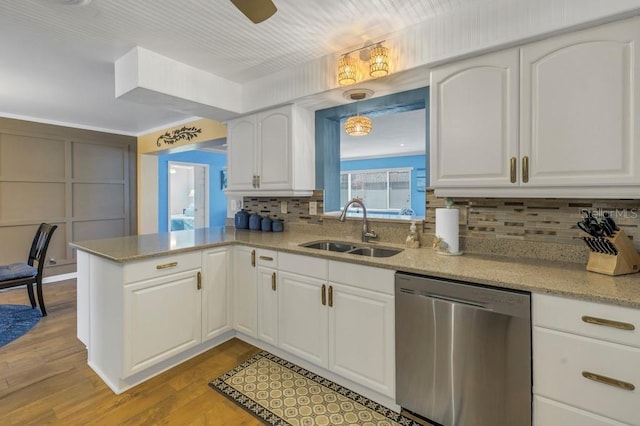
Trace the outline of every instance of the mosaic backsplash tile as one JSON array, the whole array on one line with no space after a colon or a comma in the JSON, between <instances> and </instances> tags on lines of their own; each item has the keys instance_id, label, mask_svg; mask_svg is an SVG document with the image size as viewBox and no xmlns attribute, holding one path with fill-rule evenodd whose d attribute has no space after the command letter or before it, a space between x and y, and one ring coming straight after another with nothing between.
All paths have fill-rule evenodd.
<instances>
[{"instance_id":1,"label":"mosaic backsplash tile","mask_svg":"<svg viewBox=\"0 0 640 426\"><path fill-rule=\"evenodd\" d=\"M582 218L585 211L593 211L595 215L601 217L604 212L609 212L619 226L632 240L636 249L640 251L640 199L600 200L572 199L513 199L491 198L454 198L454 208L460 209L460 248L467 253L487 254L586 263L589 251L581 239L585 235L576 225ZM360 224L356 221L338 222L334 219L309 215L309 201L316 201L319 214L323 211L323 191L315 191L311 197L245 197L243 201L244 208L251 213L256 212L264 216L283 219L285 223L285 230L298 230L313 229L313 233L334 237L357 234ZM420 233L422 247L430 247L435 231L435 209L445 207L444 198L435 197L433 190L427 190L427 214ZM404 243L410 222L371 221L371 225L379 235L379 242ZM288 213L280 213L281 201L287 201Z\"/></svg>"}]
</instances>

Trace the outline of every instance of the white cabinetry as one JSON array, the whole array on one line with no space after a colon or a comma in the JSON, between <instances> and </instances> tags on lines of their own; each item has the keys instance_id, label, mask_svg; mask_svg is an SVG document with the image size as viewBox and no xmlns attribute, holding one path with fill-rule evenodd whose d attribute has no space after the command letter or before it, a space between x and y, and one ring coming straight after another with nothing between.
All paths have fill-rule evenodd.
<instances>
[{"instance_id":1,"label":"white cabinetry","mask_svg":"<svg viewBox=\"0 0 640 426\"><path fill-rule=\"evenodd\" d=\"M315 152L314 117L312 111L292 105L282 107L229 121L228 126L228 187L227 192L244 194L297 195L310 195L315 187Z\"/></svg>"},{"instance_id":2,"label":"white cabinetry","mask_svg":"<svg viewBox=\"0 0 640 426\"><path fill-rule=\"evenodd\" d=\"M277 280L278 252L267 250L259 250L257 262L257 338L275 346L278 346L278 289Z\"/></svg>"},{"instance_id":3,"label":"white cabinetry","mask_svg":"<svg viewBox=\"0 0 640 426\"><path fill-rule=\"evenodd\" d=\"M533 372L534 394L534 419L537 426L561 424L613 425L622 424L640 425L640 395L638 391L640 384L640 338L640 311L628 308L563 298L555 296L534 294L532 302L533 310Z\"/></svg>"},{"instance_id":4,"label":"white cabinetry","mask_svg":"<svg viewBox=\"0 0 640 426\"><path fill-rule=\"evenodd\" d=\"M635 18L555 37L501 52L476 57L434 69L431 75L431 183L439 196L514 196L527 197L560 196L599 198L631 196L640 181L640 120L635 107L640 101L640 88L636 77L640 71L640 20Z\"/></svg>"},{"instance_id":5,"label":"white cabinetry","mask_svg":"<svg viewBox=\"0 0 640 426\"><path fill-rule=\"evenodd\" d=\"M279 258L278 305L279 315L278 322L280 348L317 365L328 368L328 322L327 299L327 260L281 252Z\"/></svg>"},{"instance_id":6,"label":"white cabinetry","mask_svg":"<svg viewBox=\"0 0 640 426\"><path fill-rule=\"evenodd\" d=\"M235 246L233 252L233 318L234 329L251 337L257 337L257 286L256 263L256 249L251 247L241 246Z\"/></svg>"},{"instance_id":7,"label":"white cabinetry","mask_svg":"<svg viewBox=\"0 0 640 426\"><path fill-rule=\"evenodd\" d=\"M438 190L445 188L502 187L511 186L511 159L518 157L518 79L519 69L517 49L511 49L445 65L432 71L430 91L431 139L430 149L431 185Z\"/></svg>"},{"instance_id":8,"label":"white cabinetry","mask_svg":"<svg viewBox=\"0 0 640 426\"><path fill-rule=\"evenodd\" d=\"M226 248L215 248L217 249L205 250L202 254L202 273L203 277L202 288L202 337L204 341L220 335L232 329L231 302L231 296L229 287L230 257L230 250Z\"/></svg>"},{"instance_id":9,"label":"white cabinetry","mask_svg":"<svg viewBox=\"0 0 640 426\"><path fill-rule=\"evenodd\" d=\"M329 261L329 272L328 304L329 308L329 370L390 397L395 397L395 340L394 271L372 267L350 264L342 262Z\"/></svg>"}]
</instances>

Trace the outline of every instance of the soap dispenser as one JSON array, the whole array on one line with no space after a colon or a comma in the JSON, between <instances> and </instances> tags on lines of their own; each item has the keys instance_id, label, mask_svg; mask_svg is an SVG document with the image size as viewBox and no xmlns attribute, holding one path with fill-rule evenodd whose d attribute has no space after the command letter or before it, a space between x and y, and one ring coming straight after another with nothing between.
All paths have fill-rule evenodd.
<instances>
[{"instance_id":1,"label":"soap dispenser","mask_svg":"<svg viewBox=\"0 0 640 426\"><path fill-rule=\"evenodd\" d=\"M410 248L418 248L420 245L419 237L417 231L417 229L415 221L412 221L410 226L409 233L406 239L406 246Z\"/></svg>"}]
</instances>

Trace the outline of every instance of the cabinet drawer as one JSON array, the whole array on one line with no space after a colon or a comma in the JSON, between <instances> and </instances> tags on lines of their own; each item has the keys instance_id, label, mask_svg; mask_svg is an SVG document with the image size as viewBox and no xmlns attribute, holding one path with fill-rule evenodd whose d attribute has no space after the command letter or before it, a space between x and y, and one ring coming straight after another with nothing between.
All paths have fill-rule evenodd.
<instances>
[{"instance_id":1,"label":"cabinet drawer","mask_svg":"<svg viewBox=\"0 0 640 426\"><path fill-rule=\"evenodd\" d=\"M569 332L612 342L640 347L640 310L619 306L598 303L540 294L532 294L533 325Z\"/></svg>"},{"instance_id":2,"label":"cabinet drawer","mask_svg":"<svg viewBox=\"0 0 640 426\"><path fill-rule=\"evenodd\" d=\"M279 260L279 269L282 271L286 271L303 275L310 276L320 279L327 279L328 260L314 257L287 253L280 253Z\"/></svg>"},{"instance_id":3,"label":"cabinet drawer","mask_svg":"<svg viewBox=\"0 0 640 426\"><path fill-rule=\"evenodd\" d=\"M368 290L376 291L388 294L394 294L394 285L395 271L393 270L354 264L336 261L329 261L329 281L346 284Z\"/></svg>"},{"instance_id":4,"label":"cabinet drawer","mask_svg":"<svg viewBox=\"0 0 640 426\"><path fill-rule=\"evenodd\" d=\"M257 249L256 252L256 261L257 265L261 266L265 266L273 268L278 268L278 252L273 250Z\"/></svg>"},{"instance_id":5,"label":"cabinet drawer","mask_svg":"<svg viewBox=\"0 0 640 426\"><path fill-rule=\"evenodd\" d=\"M551 400L537 396L534 399L534 426L541 426L572 425L589 426L625 426L623 423L585 411Z\"/></svg>"},{"instance_id":6,"label":"cabinet drawer","mask_svg":"<svg viewBox=\"0 0 640 426\"><path fill-rule=\"evenodd\" d=\"M533 356L534 394L550 398L620 421L640 426L640 367L640 349L592 339L537 327L533 329ZM582 375L591 373L603 376L603 380L614 379L636 387L632 390L624 389L621 385L607 384L586 378Z\"/></svg>"},{"instance_id":7,"label":"cabinet drawer","mask_svg":"<svg viewBox=\"0 0 640 426\"><path fill-rule=\"evenodd\" d=\"M193 252L185 253L167 256L157 257L146 260L126 264L124 271L124 282L125 284L137 281L160 277L179 272L200 268L201 264L201 251L195 251Z\"/></svg>"}]
</instances>

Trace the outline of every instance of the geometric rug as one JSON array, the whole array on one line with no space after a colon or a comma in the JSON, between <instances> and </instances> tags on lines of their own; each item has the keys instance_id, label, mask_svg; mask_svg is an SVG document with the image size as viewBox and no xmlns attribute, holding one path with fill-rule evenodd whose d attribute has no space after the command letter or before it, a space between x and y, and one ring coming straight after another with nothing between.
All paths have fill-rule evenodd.
<instances>
[{"instance_id":1,"label":"geometric rug","mask_svg":"<svg viewBox=\"0 0 640 426\"><path fill-rule=\"evenodd\" d=\"M0 305L0 347L16 339L24 334L37 324L42 317L41 312L39 308L33 308L27 305Z\"/></svg>"},{"instance_id":2,"label":"geometric rug","mask_svg":"<svg viewBox=\"0 0 640 426\"><path fill-rule=\"evenodd\" d=\"M265 351L263 351L242 364L209 383L210 386L255 416L271 425L311 426L320 425L373 425L378 426L403 425L420 426L416 422L335 383Z\"/></svg>"}]
</instances>

